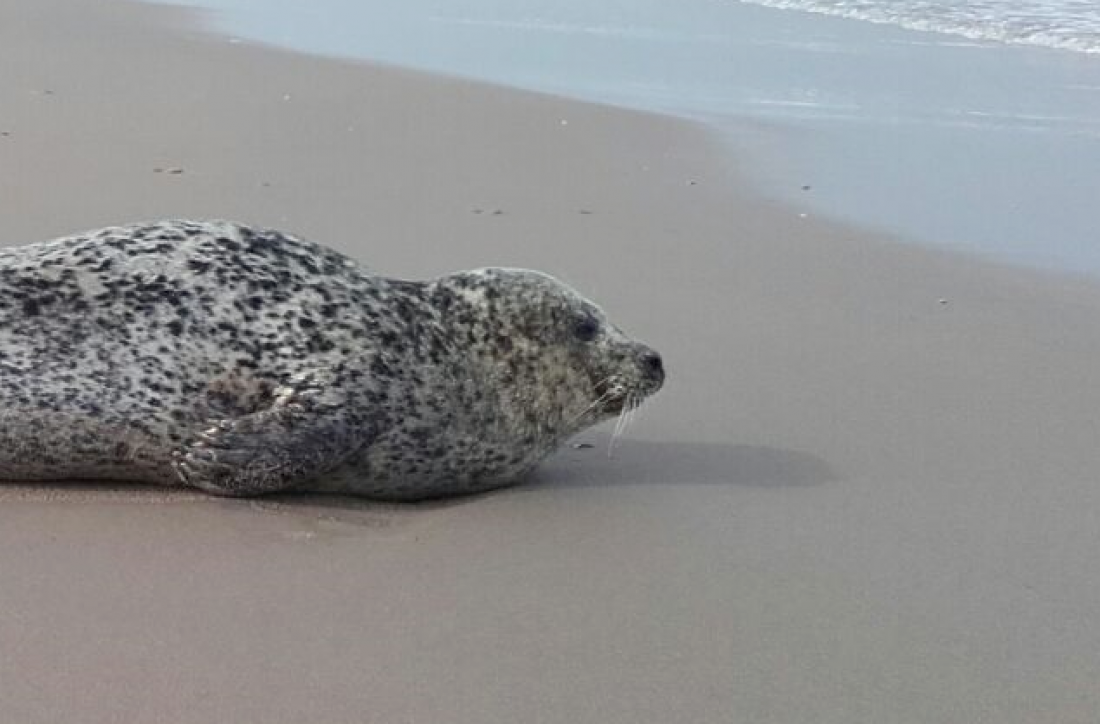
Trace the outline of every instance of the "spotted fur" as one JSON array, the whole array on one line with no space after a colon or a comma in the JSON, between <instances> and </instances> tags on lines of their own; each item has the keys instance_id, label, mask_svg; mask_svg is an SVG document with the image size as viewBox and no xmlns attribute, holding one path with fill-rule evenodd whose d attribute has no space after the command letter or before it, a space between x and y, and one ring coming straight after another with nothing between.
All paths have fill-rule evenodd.
<instances>
[{"instance_id":1,"label":"spotted fur","mask_svg":"<svg viewBox=\"0 0 1100 724\"><path fill-rule=\"evenodd\" d=\"M526 270L487 269L462 272L419 283L377 276L335 251L284 233L225 222L170 221L115 227L49 242L0 250L0 479L102 479L184 484L227 495L249 495L289 489L334 491L391 499L413 499L493 488L514 482L565 439L659 389L664 375L658 355L613 327L597 307L549 276Z\"/></svg>"}]
</instances>

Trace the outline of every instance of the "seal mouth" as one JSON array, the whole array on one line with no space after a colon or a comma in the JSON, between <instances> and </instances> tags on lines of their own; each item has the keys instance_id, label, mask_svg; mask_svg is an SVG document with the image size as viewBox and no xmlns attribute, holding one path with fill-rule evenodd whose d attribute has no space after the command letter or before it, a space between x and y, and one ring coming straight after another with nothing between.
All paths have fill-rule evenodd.
<instances>
[{"instance_id":1,"label":"seal mouth","mask_svg":"<svg viewBox=\"0 0 1100 724\"><path fill-rule=\"evenodd\" d=\"M596 402L596 407L605 414L614 415L621 414L627 407L636 406L653 394L660 387L643 384L633 385L624 384L621 380L609 379L595 386Z\"/></svg>"},{"instance_id":2,"label":"seal mouth","mask_svg":"<svg viewBox=\"0 0 1100 724\"><path fill-rule=\"evenodd\" d=\"M610 414L619 414L625 409L626 405L627 395L623 395L610 398L602 405L603 412Z\"/></svg>"}]
</instances>

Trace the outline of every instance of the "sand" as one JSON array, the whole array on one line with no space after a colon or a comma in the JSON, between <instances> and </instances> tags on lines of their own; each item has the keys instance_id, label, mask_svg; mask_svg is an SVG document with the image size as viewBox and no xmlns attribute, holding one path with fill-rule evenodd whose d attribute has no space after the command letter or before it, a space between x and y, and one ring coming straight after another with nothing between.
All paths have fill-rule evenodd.
<instances>
[{"instance_id":1,"label":"sand","mask_svg":"<svg viewBox=\"0 0 1100 724\"><path fill-rule=\"evenodd\" d=\"M764 199L752 190L753 169L728 154L705 129L678 121L407 72L238 44L206 31L191 12L104 0L0 0L0 244L19 244L108 223L166 216L226 217L285 228L328 243L391 275L417 277L486 264L533 266L558 274L600 302L620 324L665 353L670 382L608 457L609 428L581 435L594 449L565 449L520 488L446 503L394 507L337 499L223 501L196 494L104 486L7 486L0 489L0 720L24 722L814 722L1093 722L1100 707L1100 496L1097 434L1100 289L1088 281L1023 271L905 245Z\"/></svg>"}]
</instances>

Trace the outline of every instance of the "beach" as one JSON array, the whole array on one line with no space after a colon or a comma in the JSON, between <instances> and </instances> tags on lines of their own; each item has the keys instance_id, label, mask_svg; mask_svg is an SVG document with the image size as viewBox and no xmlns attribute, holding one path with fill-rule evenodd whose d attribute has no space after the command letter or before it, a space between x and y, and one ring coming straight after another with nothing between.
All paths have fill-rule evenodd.
<instances>
[{"instance_id":1,"label":"beach","mask_svg":"<svg viewBox=\"0 0 1100 724\"><path fill-rule=\"evenodd\" d=\"M761 193L754 181L763 172L698 123L383 66L299 54L220 36L191 11L110 0L0 1L0 245L17 245L112 223L167 217L227 218L292 231L333 247L388 275L414 279L485 265L539 268L558 276L601 304L614 321L663 353L669 381L612 448L611 424L582 435L521 486L482 496L405 506L316 497L234 502L183 491L68 484L0 487L0 719L15 721L515 722L1093 722L1100 707L1100 568L1100 488L1096 484L1100 286L1088 279L1014 267L918 246L826 219Z\"/></svg>"},{"instance_id":2,"label":"beach","mask_svg":"<svg viewBox=\"0 0 1100 724\"><path fill-rule=\"evenodd\" d=\"M436 0L330 0L272 5L264 0L188 0L204 9L205 22L225 36L331 57L353 58L705 122L743 162L751 158L753 190L807 211L926 245L978 253L1001 262L1100 276L1100 256L1095 248L1095 170L1100 158L1100 13L1074 0L1005 0L962 4L948 0L685 0L678 2L585 3L578 0L458 0L441 7ZM944 32L915 30L931 26Z\"/></svg>"}]
</instances>

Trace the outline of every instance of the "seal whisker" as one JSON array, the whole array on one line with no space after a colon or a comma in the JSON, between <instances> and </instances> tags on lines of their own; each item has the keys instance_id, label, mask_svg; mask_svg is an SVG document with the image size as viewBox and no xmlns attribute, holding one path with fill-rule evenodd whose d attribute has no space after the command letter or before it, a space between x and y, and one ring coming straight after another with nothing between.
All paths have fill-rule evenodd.
<instances>
[{"instance_id":1,"label":"seal whisker","mask_svg":"<svg viewBox=\"0 0 1100 724\"><path fill-rule=\"evenodd\" d=\"M624 436L626 431L634 422L636 412L640 403L636 395L632 395L628 402L627 409L628 410L626 422L624 426L623 432Z\"/></svg>"},{"instance_id":2,"label":"seal whisker","mask_svg":"<svg viewBox=\"0 0 1100 724\"><path fill-rule=\"evenodd\" d=\"M640 404L640 398L635 394L629 399L627 418L623 433L625 434L627 428L635 422L635 414Z\"/></svg>"},{"instance_id":3,"label":"seal whisker","mask_svg":"<svg viewBox=\"0 0 1100 724\"><path fill-rule=\"evenodd\" d=\"M623 432L626 422L628 411L629 396L625 404L624 404L619 413L616 424L608 444L608 457L611 458L614 448L616 442Z\"/></svg>"},{"instance_id":4,"label":"seal whisker","mask_svg":"<svg viewBox=\"0 0 1100 724\"><path fill-rule=\"evenodd\" d=\"M570 426L596 407L607 401L614 393L614 389L609 389L592 402L581 411L570 418L567 422L567 426ZM608 378L605 378L605 382L611 379L610 375Z\"/></svg>"},{"instance_id":5,"label":"seal whisker","mask_svg":"<svg viewBox=\"0 0 1100 724\"><path fill-rule=\"evenodd\" d=\"M636 418L635 416L640 406L642 401L640 396L635 393L628 400L626 421L623 428L622 433L624 435L629 427L634 424Z\"/></svg>"}]
</instances>

